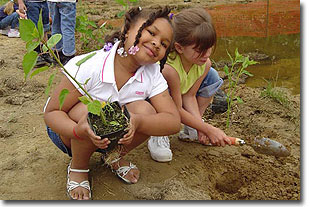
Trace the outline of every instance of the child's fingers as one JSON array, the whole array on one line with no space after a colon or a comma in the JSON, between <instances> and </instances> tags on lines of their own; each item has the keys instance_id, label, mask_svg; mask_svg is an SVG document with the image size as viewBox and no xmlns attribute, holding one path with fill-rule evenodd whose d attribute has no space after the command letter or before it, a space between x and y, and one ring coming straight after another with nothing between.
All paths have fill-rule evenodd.
<instances>
[{"instance_id":1,"label":"child's fingers","mask_svg":"<svg viewBox=\"0 0 310 207\"><path fill-rule=\"evenodd\" d=\"M110 143L109 139L107 138L105 138L101 140L93 140L93 143L99 148L103 149L107 148Z\"/></svg>"},{"instance_id":2,"label":"child's fingers","mask_svg":"<svg viewBox=\"0 0 310 207\"><path fill-rule=\"evenodd\" d=\"M134 135L135 131L133 128L130 128L128 132L123 136L124 137L120 139L118 143L121 144L129 144L131 141Z\"/></svg>"},{"instance_id":3,"label":"child's fingers","mask_svg":"<svg viewBox=\"0 0 310 207\"><path fill-rule=\"evenodd\" d=\"M228 145L232 145L232 142L230 138L226 136L224 139L225 141Z\"/></svg>"},{"instance_id":4,"label":"child's fingers","mask_svg":"<svg viewBox=\"0 0 310 207\"><path fill-rule=\"evenodd\" d=\"M118 143L121 144L130 144L132 140L133 136L133 135L130 136L121 138Z\"/></svg>"}]
</instances>

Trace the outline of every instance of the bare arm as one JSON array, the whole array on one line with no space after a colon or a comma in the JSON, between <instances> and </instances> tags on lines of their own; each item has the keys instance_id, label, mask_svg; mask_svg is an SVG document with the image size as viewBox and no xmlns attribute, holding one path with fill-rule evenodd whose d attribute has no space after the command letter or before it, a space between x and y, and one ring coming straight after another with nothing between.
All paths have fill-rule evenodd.
<instances>
[{"instance_id":1,"label":"bare arm","mask_svg":"<svg viewBox=\"0 0 310 207\"><path fill-rule=\"evenodd\" d=\"M144 116L139 118L144 121L141 121L136 130L148 135L153 135L157 136L174 134L179 132L180 128L180 116L174 102L169 94L168 90L165 91L149 99L152 105L155 109L157 113L153 115L137 115L139 116Z\"/></svg>"},{"instance_id":2,"label":"bare arm","mask_svg":"<svg viewBox=\"0 0 310 207\"><path fill-rule=\"evenodd\" d=\"M190 97L189 95L187 101L187 102L191 104L192 105L192 110L190 111L196 111L195 115L194 115L185 109L184 106L183 99L181 95L180 83L180 79L178 74L175 69L170 66L166 64L163 70L163 74L168 83L169 89L170 89L170 93L179 111L181 118L181 122L198 130L202 131L206 131L205 127L206 127L204 123L201 120L199 113L198 105L195 96ZM194 109L193 108L197 108L196 110ZM201 83L202 79L200 82Z\"/></svg>"},{"instance_id":3,"label":"bare arm","mask_svg":"<svg viewBox=\"0 0 310 207\"><path fill-rule=\"evenodd\" d=\"M206 69L204 73L196 82L188 92L181 97L180 83L180 79L178 74L175 69L168 65L165 65L163 72L164 76L168 83L171 95L177 106L179 110L181 118L181 122L203 133L209 137L212 144L215 144L225 146L224 139L230 145L230 141L227 137L223 131L209 124L202 121L201 118L196 97L196 94L203 80L207 74L210 69L211 63L209 62L206 67Z\"/></svg>"},{"instance_id":4,"label":"bare arm","mask_svg":"<svg viewBox=\"0 0 310 207\"><path fill-rule=\"evenodd\" d=\"M18 0L19 10L20 13L25 14L25 13L27 10L26 6L25 5L23 0Z\"/></svg>"}]
</instances>

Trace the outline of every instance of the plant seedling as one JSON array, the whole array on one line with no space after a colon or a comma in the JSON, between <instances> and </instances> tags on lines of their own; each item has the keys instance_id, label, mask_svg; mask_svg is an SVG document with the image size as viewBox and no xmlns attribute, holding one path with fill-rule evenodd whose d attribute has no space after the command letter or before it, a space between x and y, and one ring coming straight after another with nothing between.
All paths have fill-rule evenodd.
<instances>
[{"instance_id":1,"label":"plant seedling","mask_svg":"<svg viewBox=\"0 0 310 207\"><path fill-rule=\"evenodd\" d=\"M234 99L235 101L236 99L238 103L243 103L243 101L240 97L235 95L236 89L236 87L242 74L245 74L249 76L253 76L253 74L252 74L246 70L245 70L248 66L253 65L259 63L253 60L249 60L249 57L246 57L241 54L239 54L238 49L237 47L235 51L235 56L234 58L229 54L228 50L227 53L231 61L231 68L226 65L224 67L224 71L227 76L228 76L229 86L227 95L227 99L228 107L227 112L226 127L229 128L230 124L230 118Z\"/></svg>"},{"instance_id":2,"label":"plant seedling","mask_svg":"<svg viewBox=\"0 0 310 207\"><path fill-rule=\"evenodd\" d=\"M36 75L47 70L53 66L52 65L34 69L39 54L33 50L42 43L43 52L48 52L56 61L59 65L61 70L71 78L86 95L78 98L80 101L86 105L89 112L89 120L96 119L99 117L100 123L96 122L96 131L98 132L102 127L104 131L103 134L96 134L105 139L107 132L107 128L112 128L111 131L123 131L123 134L117 140L123 136L126 130L128 130L129 120L129 114L125 115L118 103L102 102L93 99L89 93L82 87L87 84L90 79L88 79L83 83L78 82L75 77L70 74L63 65L52 49L62 37L60 34L55 34L46 41L44 37L43 25L41 12L40 15L37 27L30 19L20 19L20 29L21 39L27 43L26 46L27 52L24 56L22 64L26 81L29 77L31 78ZM61 110L66 97L69 93L69 89L63 89L59 96L59 105ZM55 71L49 78L47 87L44 94L48 95L57 71L56 69ZM76 63L78 67L77 74L81 65L94 56L95 52L88 55ZM90 126L94 129L94 125ZM108 130L108 134L112 134ZM111 140L114 136L110 136Z\"/></svg>"}]
</instances>

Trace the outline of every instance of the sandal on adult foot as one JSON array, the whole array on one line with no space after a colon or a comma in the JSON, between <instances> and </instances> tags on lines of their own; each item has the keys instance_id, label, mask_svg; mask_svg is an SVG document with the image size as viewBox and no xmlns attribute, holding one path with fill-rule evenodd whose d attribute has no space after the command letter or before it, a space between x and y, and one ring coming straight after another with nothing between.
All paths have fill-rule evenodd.
<instances>
[{"instance_id":1,"label":"sandal on adult foot","mask_svg":"<svg viewBox=\"0 0 310 207\"><path fill-rule=\"evenodd\" d=\"M137 182L133 182L125 178L125 177L129 172L130 170L134 169L138 169L135 165L130 162L129 161L129 166L120 166L119 162L121 158L118 158L114 160L111 163L111 165L117 162L118 167L115 171L112 166L109 167L113 170L111 171L114 172L118 177L124 181L129 184L133 184Z\"/></svg>"},{"instance_id":2,"label":"sandal on adult foot","mask_svg":"<svg viewBox=\"0 0 310 207\"><path fill-rule=\"evenodd\" d=\"M89 199L91 199L91 193L90 184L88 180L85 180L79 183L75 181L70 181L69 175L70 173L71 172L88 173L89 171L89 169L72 169L71 166L71 161L68 167L67 174L67 193L68 197L72 200L76 200L70 194L71 191L78 187L81 187L87 189L89 192Z\"/></svg>"}]
</instances>

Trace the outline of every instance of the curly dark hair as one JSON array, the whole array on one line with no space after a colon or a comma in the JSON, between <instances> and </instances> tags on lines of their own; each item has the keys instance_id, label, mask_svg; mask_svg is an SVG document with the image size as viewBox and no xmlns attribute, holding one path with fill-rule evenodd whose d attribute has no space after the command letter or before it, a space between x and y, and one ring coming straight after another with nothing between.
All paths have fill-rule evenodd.
<instances>
[{"instance_id":1,"label":"curly dark hair","mask_svg":"<svg viewBox=\"0 0 310 207\"><path fill-rule=\"evenodd\" d=\"M119 46L124 48L125 36L130 28L131 25L135 23L138 19L142 18L147 19L142 25L139 29L137 34L135 38L134 46L136 46L139 42L141 35L142 31L147 27L153 24L154 21L158 18L163 18L167 20L170 24L172 26L171 20L170 20L169 16L168 16L171 10L169 7L165 6L166 7L145 8L141 9L141 7L135 7L129 10L125 15L124 25L122 31L117 31L112 34L105 37L105 42L114 44L115 37L116 38L120 40ZM167 55L168 55L170 51L170 47L168 47L164 58L160 60L160 67L162 70L167 59Z\"/></svg>"}]
</instances>

